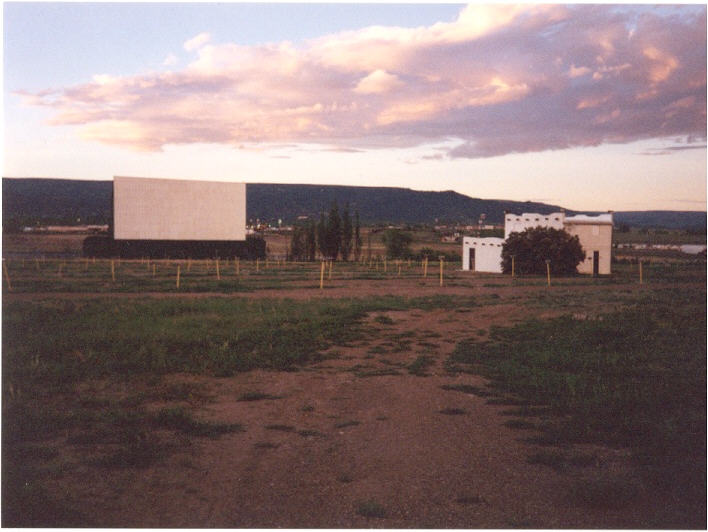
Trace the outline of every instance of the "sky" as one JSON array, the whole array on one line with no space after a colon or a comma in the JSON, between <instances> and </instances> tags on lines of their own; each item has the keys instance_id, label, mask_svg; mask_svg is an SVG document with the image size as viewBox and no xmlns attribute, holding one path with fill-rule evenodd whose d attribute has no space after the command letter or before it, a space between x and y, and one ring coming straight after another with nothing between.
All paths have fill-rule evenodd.
<instances>
[{"instance_id":1,"label":"sky","mask_svg":"<svg viewBox=\"0 0 708 532\"><path fill-rule=\"evenodd\" d=\"M419 190L452 190L478 198L543 201L575 210L706 210L706 5L520 4L450 4L56 3L4 2L3 7L3 176L110 180L115 175L276 183L304 183L404 187Z\"/></svg>"}]
</instances>

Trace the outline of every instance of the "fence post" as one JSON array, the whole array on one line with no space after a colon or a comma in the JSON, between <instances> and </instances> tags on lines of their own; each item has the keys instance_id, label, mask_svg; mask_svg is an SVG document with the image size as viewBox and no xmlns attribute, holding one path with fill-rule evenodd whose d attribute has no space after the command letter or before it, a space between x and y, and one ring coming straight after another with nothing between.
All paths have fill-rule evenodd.
<instances>
[{"instance_id":1,"label":"fence post","mask_svg":"<svg viewBox=\"0 0 708 532\"><path fill-rule=\"evenodd\" d=\"M115 282L115 267L114 260L111 260L111 271L112 281Z\"/></svg>"},{"instance_id":2,"label":"fence post","mask_svg":"<svg viewBox=\"0 0 708 532\"><path fill-rule=\"evenodd\" d=\"M176 286L177 289L179 289L180 285L180 266L178 263L177 267Z\"/></svg>"},{"instance_id":3,"label":"fence post","mask_svg":"<svg viewBox=\"0 0 708 532\"><path fill-rule=\"evenodd\" d=\"M324 274L325 268L325 264L324 260L322 261L321 262L320 281L320 290L324 289L323 288Z\"/></svg>"},{"instance_id":4,"label":"fence post","mask_svg":"<svg viewBox=\"0 0 708 532\"><path fill-rule=\"evenodd\" d=\"M443 256L439 256L440 274L440 285L442 288L443 284L443 280L444 262L444 258Z\"/></svg>"},{"instance_id":5,"label":"fence post","mask_svg":"<svg viewBox=\"0 0 708 532\"><path fill-rule=\"evenodd\" d=\"M9 292L12 292L12 288L8 270L7 265L5 260L3 258L3 268Z\"/></svg>"},{"instance_id":6,"label":"fence post","mask_svg":"<svg viewBox=\"0 0 708 532\"><path fill-rule=\"evenodd\" d=\"M642 284L643 284L643 277L642 262L640 258L638 262L639 266L639 283Z\"/></svg>"},{"instance_id":7,"label":"fence post","mask_svg":"<svg viewBox=\"0 0 708 532\"><path fill-rule=\"evenodd\" d=\"M547 276L547 282L549 288L551 286L550 267L550 261L551 260L547 259L544 261L546 262Z\"/></svg>"}]
</instances>

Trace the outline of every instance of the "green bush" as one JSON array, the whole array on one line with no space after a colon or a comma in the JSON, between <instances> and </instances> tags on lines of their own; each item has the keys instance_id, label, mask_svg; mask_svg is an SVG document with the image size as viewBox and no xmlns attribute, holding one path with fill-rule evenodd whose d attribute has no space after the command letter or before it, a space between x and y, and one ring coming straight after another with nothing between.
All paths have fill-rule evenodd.
<instances>
[{"instance_id":1,"label":"green bush","mask_svg":"<svg viewBox=\"0 0 708 532\"><path fill-rule=\"evenodd\" d=\"M566 274L575 273L577 266L585 257L585 253L581 246L577 236L572 236L563 230L551 228L536 227L520 232L511 233L502 246L502 268L504 273L510 273L512 269L512 257L514 257L514 269L517 274L545 274L547 270L546 261L550 260L550 271L554 274Z\"/></svg>"}]
</instances>

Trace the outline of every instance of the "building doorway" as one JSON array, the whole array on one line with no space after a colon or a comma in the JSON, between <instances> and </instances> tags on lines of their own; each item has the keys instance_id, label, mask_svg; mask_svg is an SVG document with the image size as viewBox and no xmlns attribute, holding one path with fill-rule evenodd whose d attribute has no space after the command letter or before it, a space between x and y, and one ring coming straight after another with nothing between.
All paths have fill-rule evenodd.
<instances>
[{"instance_id":1,"label":"building doorway","mask_svg":"<svg viewBox=\"0 0 708 532\"><path fill-rule=\"evenodd\" d=\"M595 277L599 275L599 251L593 251L593 266L592 275Z\"/></svg>"},{"instance_id":2,"label":"building doorway","mask_svg":"<svg viewBox=\"0 0 708 532\"><path fill-rule=\"evenodd\" d=\"M469 249L469 270L471 271L475 271L475 248L471 247Z\"/></svg>"}]
</instances>

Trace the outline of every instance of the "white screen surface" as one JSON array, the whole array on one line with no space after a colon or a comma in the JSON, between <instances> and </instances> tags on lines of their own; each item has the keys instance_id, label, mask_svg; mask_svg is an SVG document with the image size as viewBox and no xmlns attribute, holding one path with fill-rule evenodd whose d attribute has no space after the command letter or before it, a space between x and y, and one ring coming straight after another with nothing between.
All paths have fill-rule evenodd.
<instances>
[{"instance_id":1,"label":"white screen surface","mask_svg":"<svg viewBox=\"0 0 708 532\"><path fill-rule=\"evenodd\" d=\"M245 240L246 208L246 183L218 182L122 177L116 176L114 180L114 239L122 240Z\"/></svg>"}]
</instances>

